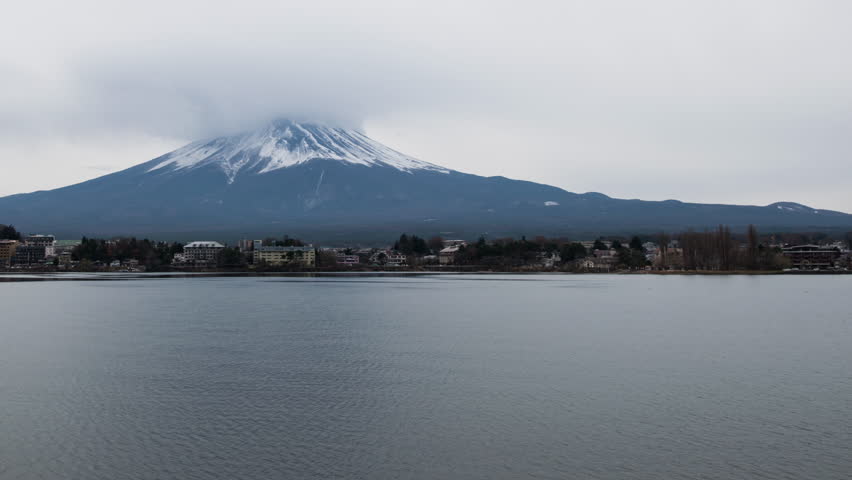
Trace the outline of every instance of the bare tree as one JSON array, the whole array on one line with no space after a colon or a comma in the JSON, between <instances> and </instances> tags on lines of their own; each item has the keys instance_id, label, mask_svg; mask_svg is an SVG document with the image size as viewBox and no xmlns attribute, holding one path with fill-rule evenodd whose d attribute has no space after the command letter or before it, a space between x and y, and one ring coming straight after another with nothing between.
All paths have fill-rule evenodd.
<instances>
[{"instance_id":1,"label":"bare tree","mask_svg":"<svg viewBox=\"0 0 852 480\"><path fill-rule=\"evenodd\" d=\"M666 232L662 231L657 235L657 239L659 246L659 265L664 269L668 267L668 248L671 238Z\"/></svg>"},{"instance_id":2,"label":"bare tree","mask_svg":"<svg viewBox=\"0 0 852 480\"><path fill-rule=\"evenodd\" d=\"M443 238L439 236L435 236L430 238L427 243L429 248L434 252L439 252L443 247Z\"/></svg>"},{"instance_id":3,"label":"bare tree","mask_svg":"<svg viewBox=\"0 0 852 480\"><path fill-rule=\"evenodd\" d=\"M756 227L750 224L747 231L747 240L748 244L747 261L749 268L756 269L758 265L758 260L759 236Z\"/></svg>"}]
</instances>

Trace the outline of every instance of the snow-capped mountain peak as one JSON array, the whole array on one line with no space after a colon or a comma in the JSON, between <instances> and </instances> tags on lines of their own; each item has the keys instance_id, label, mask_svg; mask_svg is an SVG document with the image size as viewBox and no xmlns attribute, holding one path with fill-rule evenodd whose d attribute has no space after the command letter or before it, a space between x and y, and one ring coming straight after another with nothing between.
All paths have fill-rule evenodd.
<instances>
[{"instance_id":1,"label":"snow-capped mountain peak","mask_svg":"<svg viewBox=\"0 0 852 480\"><path fill-rule=\"evenodd\" d=\"M819 214L820 211L811 207L797 203L791 202L777 202L768 206L770 207L774 207L779 210L787 212L792 212L801 213L806 212L815 214Z\"/></svg>"},{"instance_id":2,"label":"snow-capped mountain peak","mask_svg":"<svg viewBox=\"0 0 852 480\"><path fill-rule=\"evenodd\" d=\"M212 165L219 166L231 183L241 171L262 174L317 159L332 160L371 167L376 166L390 167L410 173L419 170L447 173L451 170L403 154L371 139L359 131L328 126L317 123L302 123L289 120L277 120L259 130L192 143L154 160L149 172L165 169L180 170Z\"/></svg>"}]
</instances>

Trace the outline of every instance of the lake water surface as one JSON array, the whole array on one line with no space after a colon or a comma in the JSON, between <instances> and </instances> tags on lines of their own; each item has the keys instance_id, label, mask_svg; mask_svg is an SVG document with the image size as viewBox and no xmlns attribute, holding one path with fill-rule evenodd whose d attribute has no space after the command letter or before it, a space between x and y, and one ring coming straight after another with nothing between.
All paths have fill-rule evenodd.
<instances>
[{"instance_id":1,"label":"lake water surface","mask_svg":"<svg viewBox=\"0 0 852 480\"><path fill-rule=\"evenodd\" d=\"M734 276L454 275L450 276L269 278L192 278L0 283L0 479L440 479L568 479L850 479L852 473L852 276Z\"/></svg>"}]
</instances>

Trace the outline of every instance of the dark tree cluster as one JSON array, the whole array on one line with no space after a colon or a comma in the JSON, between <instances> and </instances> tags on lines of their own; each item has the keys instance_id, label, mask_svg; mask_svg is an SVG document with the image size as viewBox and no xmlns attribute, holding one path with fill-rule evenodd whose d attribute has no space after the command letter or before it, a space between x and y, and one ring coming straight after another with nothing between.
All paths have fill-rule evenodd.
<instances>
[{"instance_id":1,"label":"dark tree cluster","mask_svg":"<svg viewBox=\"0 0 852 480\"><path fill-rule=\"evenodd\" d=\"M242 267L247 265L247 258L238 248L232 247L226 247L219 253L217 265L221 267Z\"/></svg>"},{"instance_id":2,"label":"dark tree cluster","mask_svg":"<svg viewBox=\"0 0 852 480\"><path fill-rule=\"evenodd\" d=\"M842 238L852 246L852 233L829 236L823 233L787 233L761 237L754 226L749 226L746 231L734 234L728 226L721 225L716 229L702 232L690 231L672 235L664 232L652 236L612 237L598 238L589 250L581 243L561 238L536 237L532 240L525 238L502 238L490 241L481 236L477 242L461 247L453 260L456 265L492 267L526 267L540 264L558 252L563 269L581 268L577 261L589 257L601 257L600 261L607 263L612 257L597 252L615 252L615 259L608 264L619 269L639 270L650 267L695 270L727 271L744 270L779 270L790 265L779 246L769 247L780 240L788 244L823 243L827 240ZM420 237L403 234L393 247L406 254L426 254L430 251L437 252L442 245L439 236L424 242ZM658 247L651 262L648 257L644 241L654 241Z\"/></svg>"},{"instance_id":3,"label":"dark tree cluster","mask_svg":"<svg viewBox=\"0 0 852 480\"><path fill-rule=\"evenodd\" d=\"M266 246L291 247L298 247L305 246L304 242L298 239L289 237L288 235L284 235L282 239L278 239L271 237L265 238L263 241L263 245Z\"/></svg>"},{"instance_id":4,"label":"dark tree cluster","mask_svg":"<svg viewBox=\"0 0 852 480\"><path fill-rule=\"evenodd\" d=\"M0 240L16 240L21 241L21 234L16 230L14 226L10 225L4 225L0 224Z\"/></svg>"},{"instance_id":5,"label":"dark tree cluster","mask_svg":"<svg viewBox=\"0 0 852 480\"><path fill-rule=\"evenodd\" d=\"M623 246L618 240L614 240L612 248L616 250L618 254L618 263L622 266L631 269L638 269L643 268L649 264L646 258L646 253L641 240L638 236L633 236L630 241L627 247Z\"/></svg>"},{"instance_id":6,"label":"dark tree cluster","mask_svg":"<svg viewBox=\"0 0 852 480\"><path fill-rule=\"evenodd\" d=\"M135 238L120 238L112 240L96 239L83 237L80 244L72 250L72 259L77 261L93 263L97 262L108 263L116 260L123 261L134 259L150 269L159 267L170 263L175 253L180 253L184 250L181 243L154 242L147 239L139 240Z\"/></svg>"},{"instance_id":7,"label":"dark tree cluster","mask_svg":"<svg viewBox=\"0 0 852 480\"><path fill-rule=\"evenodd\" d=\"M751 269L756 270L774 270L788 266L779 248L770 248L763 244L755 227L750 225L745 236L745 243L738 242L732 235L729 227L721 225L716 230L701 232L688 231L679 235L679 243L682 250L683 267L688 270L712 270L723 271Z\"/></svg>"},{"instance_id":8,"label":"dark tree cluster","mask_svg":"<svg viewBox=\"0 0 852 480\"><path fill-rule=\"evenodd\" d=\"M550 253L559 252L561 245L560 241L538 237L534 241L530 241L523 237L519 240L508 238L498 239L492 242L487 242L484 237L480 237L477 242L461 248L455 262L462 264L474 264L496 266L521 266L535 263L540 253Z\"/></svg>"},{"instance_id":9,"label":"dark tree cluster","mask_svg":"<svg viewBox=\"0 0 852 480\"><path fill-rule=\"evenodd\" d=\"M399 238L394 244L394 249L406 255L425 255L430 253L431 249L425 240L415 235L410 236L404 233Z\"/></svg>"},{"instance_id":10,"label":"dark tree cluster","mask_svg":"<svg viewBox=\"0 0 852 480\"><path fill-rule=\"evenodd\" d=\"M524 237L520 239L504 238L488 241L483 237L479 238L477 242L461 247L456 256L454 264L465 265L521 266L538 263L540 254L551 254L558 253L564 262L568 262L586 257L589 253L581 243L568 241L562 238L550 238L539 236L531 240ZM427 255L431 253L438 253L443 247L443 238L434 236L427 241L415 235L402 234L392 247L396 250L407 255Z\"/></svg>"},{"instance_id":11,"label":"dark tree cluster","mask_svg":"<svg viewBox=\"0 0 852 480\"><path fill-rule=\"evenodd\" d=\"M730 270L734 267L732 260L735 255L735 246L728 227L720 225L716 231L699 232L689 231L681 234L679 242L683 252L684 268L691 270Z\"/></svg>"},{"instance_id":12,"label":"dark tree cluster","mask_svg":"<svg viewBox=\"0 0 852 480\"><path fill-rule=\"evenodd\" d=\"M581 243L575 242L563 244L560 250L560 254L563 261L568 262L582 259L588 256L587 250Z\"/></svg>"}]
</instances>

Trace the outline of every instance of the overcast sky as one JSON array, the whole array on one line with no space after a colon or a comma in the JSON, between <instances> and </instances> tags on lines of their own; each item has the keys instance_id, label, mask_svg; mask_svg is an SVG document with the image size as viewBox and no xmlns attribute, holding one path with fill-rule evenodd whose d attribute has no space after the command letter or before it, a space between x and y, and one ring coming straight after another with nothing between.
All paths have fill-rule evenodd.
<instances>
[{"instance_id":1,"label":"overcast sky","mask_svg":"<svg viewBox=\"0 0 852 480\"><path fill-rule=\"evenodd\" d=\"M585 1L521 2L290 1L245 2L213 2L15 2L3 8L0 31L0 195L59 187L116 171L150 159L190 141L249 128L272 117L293 117L358 126L372 137L410 155L465 172L533 180L578 192L599 191L616 197L761 205L784 200L852 213L852 1Z\"/></svg>"}]
</instances>

